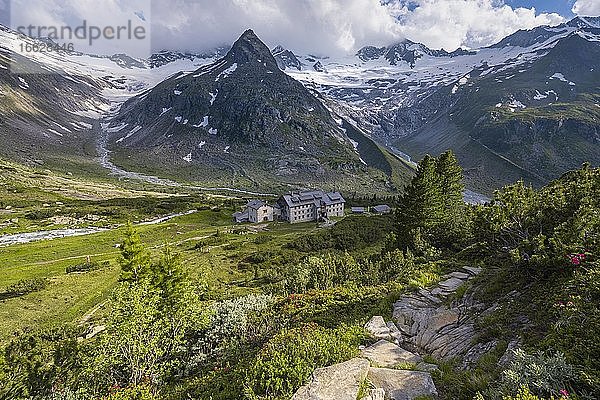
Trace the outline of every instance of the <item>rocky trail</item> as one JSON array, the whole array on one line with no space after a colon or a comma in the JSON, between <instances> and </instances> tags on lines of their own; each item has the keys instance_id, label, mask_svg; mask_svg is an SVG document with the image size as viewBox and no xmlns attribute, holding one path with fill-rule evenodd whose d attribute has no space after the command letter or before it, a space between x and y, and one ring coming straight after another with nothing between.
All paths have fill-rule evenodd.
<instances>
[{"instance_id":1,"label":"rocky trail","mask_svg":"<svg viewBox=\"0 0 600 400\"><path fill-rule=\"evenodd\" d=\"M317 369L313 374L309 383L298 390L291 400L410 400L418 398L436 398L438 393L430 373L438 367L423 361L423 355L428 355L438 360L460 360L466 369L498 344L494 341L478 344L475 323L476 316L489 312L493 309L475 301L472 294L458 295L459 289L482 271L478 268L464 267L461 271L454 272L444 276L442 281L430 290L422 289L415 293L403 296L393 305L393 321L386 322L382 316L374 316L364 327L378 342L361 350L360 357L328 367Z\"/></svg>"}]
</instances>

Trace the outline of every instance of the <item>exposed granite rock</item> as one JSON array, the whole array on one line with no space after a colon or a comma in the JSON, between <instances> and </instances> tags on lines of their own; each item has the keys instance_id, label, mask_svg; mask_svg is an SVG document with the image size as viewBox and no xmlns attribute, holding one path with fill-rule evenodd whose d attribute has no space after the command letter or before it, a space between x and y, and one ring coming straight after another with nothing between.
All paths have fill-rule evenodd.
<instances>
[{"instance_id":1,"label":"exposed granite rock","mask_svg":"<svg viewBox=\"0 0 600 400\"><path fill-rule=\"evenodd\" d=\"M372 362L374 366L392 368L403 363L418 363L422 361L421 357L402 348L397 345L381 339L380 341L367 348L362 351L361 355Z\"/></svg>"},{"instance_id":2,"label":"exposed granite rock","mask_svg":"<svg viewBox=\"0 0 600 400\"><path fill-rule=\"evenodd\" d=\"M393 340L391 333L392 333L390 329L387 325L383 317L379 316L374 316L367 323L364 328L370 334L376 339Z\"/></svg>"},{"instance_id":3,"label":"exposed granite rock","mask_svg":"<svg viewBox=\"0 0 600 400\"><path fill-rule=\"evenodd\" d=\"M358 396L362 382L366 379L369 370L370 364L368 360L360 358L353 358L355 359L328 367L318 369L313 373L311 382L300 388L292 398L292 400L356 400Z\"/></svg>"},{"instance_id":4,"label":"exposed granite rock","mask_svg":"<svg viewBox=\"0 0 600 400\"><path fill-rule=\"evenodd\" d=\"M383 368L370 368L368 376L369 381L376 387L383 389L386 395L386 399L395 400L411 400L421 396L437 396L437 392L434 383L430 374L425 372L398 370Z\"/></svg>"},{"instance_id":5,"label":"exposed granite rock","mask_svg":"<svg viewBox=\"0 0 600 400\"><path fill-rule=\"evenodd\" d=\"M476 343L477 333L475 329L475 315L493 311L482 304L476 302L473 296L468 294L448 305L444 300L473 277L481 272L480 268L464 267L464 272L454 272L444 276L444 280L430 290L421 289L417 293L401 297L394 305L393 318L403 335L402 346L424 352L440 359L448 360L456 358L460 360L465 368L476 363L482 355L495 347L497 343L493 341L485 343Z\"/></svg>"}]
</instances>

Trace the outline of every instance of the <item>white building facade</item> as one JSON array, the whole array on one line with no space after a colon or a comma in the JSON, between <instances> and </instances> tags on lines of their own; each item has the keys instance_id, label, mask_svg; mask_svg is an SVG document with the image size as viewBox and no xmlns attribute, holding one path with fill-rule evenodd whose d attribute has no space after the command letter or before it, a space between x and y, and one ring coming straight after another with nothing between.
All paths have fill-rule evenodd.
<instances>
[{"instance_id":1,"label":"white building facade","mask_svg":"<svg viewBox=\"0 0 600 400\"><path fill-rule=\"evenodd\" d=\"M281 219L291 223L311 222L323 220L326 220L332 217L344 217L345 200L340 193L336 192L326 193L322 191L310 191L308 192L292 193L282 196L278 201L278 205L281 210Z\"/></svg>"}]
</instances>

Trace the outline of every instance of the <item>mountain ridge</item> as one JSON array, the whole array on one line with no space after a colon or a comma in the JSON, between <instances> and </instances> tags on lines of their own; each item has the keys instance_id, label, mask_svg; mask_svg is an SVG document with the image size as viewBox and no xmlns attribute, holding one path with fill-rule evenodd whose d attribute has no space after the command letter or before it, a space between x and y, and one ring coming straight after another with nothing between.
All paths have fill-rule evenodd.
<instances>
[{"instance_id":1,"label":"mountain ridge","mask_svg":"<svg viewBox=\"0 0 600 400\"><path fill-rule=\"evenodd\" d=\"M312 181L322 185L345 181L364 181L369 176L371 168L361 158L356 147L327 108L302 85L280 69L273 54L252 30L246 30L223 58L190 73L179 73L162 82L154 88L125 102L119 112L106 126L111 150L119 162L133 168L148 168L146 159L150 154L163 168L169 165L189 172L190 179L222 174L233 180L248 180L253 184L269 181L309 186ZM272 175L265 180L267 170Z\"/></svg>"}]
</instances>

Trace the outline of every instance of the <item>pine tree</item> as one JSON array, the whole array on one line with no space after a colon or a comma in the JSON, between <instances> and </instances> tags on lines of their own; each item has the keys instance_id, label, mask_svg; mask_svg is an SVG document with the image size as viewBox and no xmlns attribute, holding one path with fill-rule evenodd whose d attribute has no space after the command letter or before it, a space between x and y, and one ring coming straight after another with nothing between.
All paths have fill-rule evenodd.
<instances>
[{"instance_id":1,"label":"pine tree","mask_svg":"<svg viewBox=\"0 0 600 400\"><path fill-rule=\"evenodd\" d=\"M426 155L419 163L417 169L416 174L411 183L405 190L405 192L400 201L400 205L397 212L398 232L399 246L404 247L410 244L412 234L417 228L421 228L428 232L439 224L443 215L443 209L442 192L436 168L436 159L430 155Z\"/></svg>"},{"instance_id":2,"label":"pine tree","mask_svg":"<svg viewBox=\"0 0 600 400\"><path fill-rule=\"evenodd\" d=\"M453 152L449 150L441 155L437 160L436 171L439 179L440 189L443 194L442 199L442 211L440 223L437 230L436 235L441 242L446 245L456 242L465 226L465 204L463 200L464 185L463 182L463 172Z\"/></svg>"},{"instance_id":3,"label":"pine tree","mask_svg":"<svg viewBox=\"0 0 600 400\"><path fill-rule=\"evenodd\" d=\"M121 279L125 281L131 281L138 282L148 271L150 263L150 258L148 253L141 241L139 235L131 223L128 222L125 233L125 238L121 246L121 256L119 262L121 269Z\"/></svg>"},{"instance_id":4,"label":"pine tree","mask_svg":"<svg viewBox=\"0 0 600 400\"><path fill-rule=\"evenodd\" d=\"M173 254L172 249L170 245L166 245L161 258L158 262L152 265L151 272L151 279L152 285L161 291L163 298L169 301L177 298L182 290L182 287L187 280L186 275L176 255Z\"/></svg>"},{"instance_id":5,"label":"pine tree","mask_svg":"<svg viewBox=\"0 0 600 400\"><path fill-rule=\"evenodd\" d=\"M439 177L441 188L443 195L444 208L447 213L450 209L454 211L458 208L462 208L464 203L463 198L464 187L463 180L463 171L452 151L450 150L440 155L437 161L436 170Z\"/></svg>"}]
</instances>

